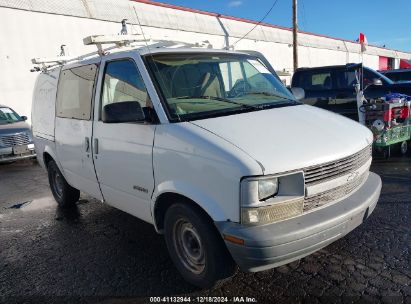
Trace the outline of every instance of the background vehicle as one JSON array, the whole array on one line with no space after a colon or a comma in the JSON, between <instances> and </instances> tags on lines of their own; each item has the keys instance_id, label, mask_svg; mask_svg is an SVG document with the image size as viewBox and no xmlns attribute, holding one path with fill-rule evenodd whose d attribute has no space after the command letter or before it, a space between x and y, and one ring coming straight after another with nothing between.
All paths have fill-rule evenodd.
<instances>
[{"instance_id":1,"label":"background vehicle","mask_svg":"<svg viewBox=\"0 0 411 304\"><path fill-rule=\"evenodd\" d=\"M411 84L411 69L394 69L396 70L392 70L380 71L381 75L382 74L390 79L395 82L410 82Z\"/></svg>"},{"instance_id":2,"label":"background vehicle","mask_svg":"<svg viewBox=\"0 0 411 304\"><path fill-rule=\"evenodd\" d=\"M129 46L112 50L110 54L101 51L101 40L118 41L125 38L118 35L107 37L88 37L83 41L100 41L100 56L91 56L52 68L42 67L33 96L33 129L40 163L48 170L51 191L61 207L75 204L81 191L152 224L158 232L164 233L168 250L175 265L186 280L199 287L209 287L232 275L237 263L243 271L260 271L285 264L314 252L350 232L368 218L376 206L381 188L381 179L370 171L372 133L366 128L346 118L298 103L281 82L261 54L208 49ZM65 59L58 57L56 63Z\"/></svg>"},{"instance_id":3,"label":"background vehicle","mask_svg":"<svg viewBox=\"0 0 411 304\"><path fill-rule=\"evenodd\" d=\"M292 78L292 87L299 87L305 89L305 97L302 101L306 104L313 105L327 110L332 111L358 121L356 94L354 86L356 82L356 71L361 74L361 64L349 64L345 65L328 66L309 68L299 68L294 74ZM395 83L391 80L377 71L364 67L363 83L362 88L368 87L364 92L366 99L373 99L382 97L389 93L399 93L411 95L411 83Z\"/></svg>"},{"instance_id":4,"label":"background vehicle","mask_svg":"<svg viewBox=\"0 0 411 304\"><path fill-rule=\"evenodd\" d=\"M0 163L5 162L10 162L23 159L34 158L36 157L32 135L29 125L25 121L27 117L18 115L14 110L4 105L0 105Z\"/></svg>"}]
</instances>

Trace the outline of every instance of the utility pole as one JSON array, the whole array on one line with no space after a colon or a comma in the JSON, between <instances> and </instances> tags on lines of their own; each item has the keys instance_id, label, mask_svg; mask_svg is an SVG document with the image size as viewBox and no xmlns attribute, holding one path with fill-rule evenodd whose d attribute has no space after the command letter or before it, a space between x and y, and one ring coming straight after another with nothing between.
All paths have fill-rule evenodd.
<instances>
[{"instance_id":1,"label":"utility pole","mask_svg":"<svg viewBox=\"0 0 411 304\"><path fill-rule=\"evenodd\" d=\"M297 0L293 0L293 8L292 6L293 12L293 62L294 72L298 67L298 42L297 35L298 31L297 16Z\"/></svg>"}]
</instances>

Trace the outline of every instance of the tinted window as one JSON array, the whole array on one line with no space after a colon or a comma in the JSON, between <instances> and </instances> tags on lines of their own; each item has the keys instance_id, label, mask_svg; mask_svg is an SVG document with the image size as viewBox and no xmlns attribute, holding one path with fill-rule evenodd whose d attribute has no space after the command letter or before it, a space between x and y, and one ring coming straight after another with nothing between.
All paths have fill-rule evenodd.
<instances>
[{"instance_id":1,"label":"tinted window","mask_svg":"<svg viewBox=\"0 0 411 304\"><path fill-rule=\"evenodd\" d=\"M338 89L353 89L354 91L354 85L357 83L355 70L340 70L336 72L336 85Z\"/></svg>"},{"instance_id":2,"label":"tinted window","mask_svg":"<svg viewBox=\"0 0 411 304\"><path fill-rule=\"evenodd\" d=\"M298 83L297 83L292 86L300 87L306 90L316 91L323 90L331 90L332 88L332 77L331 72L319 71L308 71L300 74Z\"/></svg>"},{"instance_id":3,"label":"tinted window","mask_svg":"<svg viewBox=\"0 0 411 304\"><path fill-rule=\"evenodd\" d=\"M90 120L91 116L91 107L94 83L97 69L97 65L87 65L78 67L62 71L60 75L57 98L56 109L56 113L58 117L79 119L86 120Z\"/></svg>"},{"instance_id":4,"label":"tinted window","mask_svg":"<svg viewBox=\"0 0 411 304\"><path fill-rule=\"evenodd\" d=\"M122 102L138 101L142 107L151 107L151 102L147 93L147 91L142 78L134 62L130 60L123 60L119 61L115 61L107 63L104 78L102 101L102 107L108 104Z\"/></svg>"},{"instance_id":5,"label":"tinted window","mask_svg":"<svg viewBox=\"0 0 411 304\"><path fill-rule=\"evenodd\" d=\"M14 111L10 108L6 107L1 107L0 105L0 124L13 123L13 122L22 121L22 118Z\"/></svg>"},{"instance_id":6,"label":"tinted window","mask_svg":"<svg viewBox=\"0 0 411 304\"><path fill-rule=\"evenodd\" d=\"M411 71L409 72L394 72L390 73L390 72L385 73L385 77L386 76L392 80L395 81L411 81Z\"/></svg>"}]
</instances>

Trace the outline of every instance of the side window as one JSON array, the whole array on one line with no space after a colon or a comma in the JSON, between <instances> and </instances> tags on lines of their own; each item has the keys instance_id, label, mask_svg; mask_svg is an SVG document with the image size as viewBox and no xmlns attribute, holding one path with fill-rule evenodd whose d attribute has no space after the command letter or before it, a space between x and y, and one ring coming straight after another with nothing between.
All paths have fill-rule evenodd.
<instances>
[{"instance_id":1,"label":"side window","mask_svg":"<svg viewBox=\"0 0 411 304\"><path fill-rule=\"evenodd\" d=\"M220 63L219 66L221 73L225 89L226 92L230 91L234 86L235 85L243 81L243 73L242 75L241 67L239 62L223 62L225 63Z\"/></svg>"},{"instance_id":2,"label":"side window","mask_svg":"<svg viewBox=\"0 0 411 304\"><path fill-rule=\"evenodd\" d=\"M279 82L261 62L253 59L249 59L248 62L243 63L245 74L247 79L247 83L251 86L251 91L257 92L261 92L270 93L276 94L276 90L277 86L272 85Z\"/></svg>"},{"instance_id":3,"label":"side window","mask_svg":"<svg viewBox=\"0 0 411 304\"><path fill-rule=\"evenodd\" d=\"M70 69L64 70L60 73L56 105L56 116L64 118L71 118L85 120L91 120L91 108L93 92L97 68L97 65L87 65Z\"/></svg>"},{"instance_id":4,"label":"side window","mask_svg":"<svg viewBox=\"0 0 411 304\"><path fill-rule=\"evenodd\" d=\"M356 77L355 70L341 70L336 73L337 84L337 88L340 89L347 89L354 90L354 86L356 83Z\"/></svg>"},{"instance_id":5,"label":"side window","mask_svg":"<svg viewBox=\"0 0 411 304\"><path fill-rule=\"evenodd\" d=\"M297 72L293 78L293 86L302 88L308 91L316 91L331 90L333 85L332 82L332 77L331 72L315 71L300 71L302 72Z\"/></svg>"},{"instance_id":6,"label":"side window","mask_svg":"<svg viewBox=\"0 0 411 304\"><path fill-rule=\"evenodd\" d=\"M326 72L324 73L313 73L311 76L311 90L328 90L332 89L332 81L331 74L330 72Z\"/></svg>"},{"instance_id":7,"label":"side window","mask_svg":"<svg viewBox=\"0 0 411 304\"><path fill-rule=\"evenodd\" d=\"M105 71L102 96L101 108L108 104L126 102L138 102L142 108L147 107L151 107L152 105L142 78L135 64L132 60L122 60L118 61L114 61L107 63Z\"/></svg>"}]
</instances>

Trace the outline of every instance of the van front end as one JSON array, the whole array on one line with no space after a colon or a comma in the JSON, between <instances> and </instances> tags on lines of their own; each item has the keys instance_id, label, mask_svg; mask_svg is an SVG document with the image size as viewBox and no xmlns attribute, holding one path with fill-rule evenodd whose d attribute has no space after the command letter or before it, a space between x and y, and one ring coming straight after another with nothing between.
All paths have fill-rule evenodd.
<instances>
[{"instance_id":1,"label":"van front end","mask_svg":"<svg viewBox=\"0 0 411 304\"><path fill-rule=\"evenodd\" d=\"M317 166L310 167L298 172L267 176L247 178L241 183L241 223L225 222L217 222L216 224L225 241L227 247L233 258L243 271L256 272L280 266L302 258L326 246L344 236L363 223L373 211L379 198L382 184L379 176L369 171L371 160L371 146L367 147L348 157Z\"/></svg>"}]
</instances>

